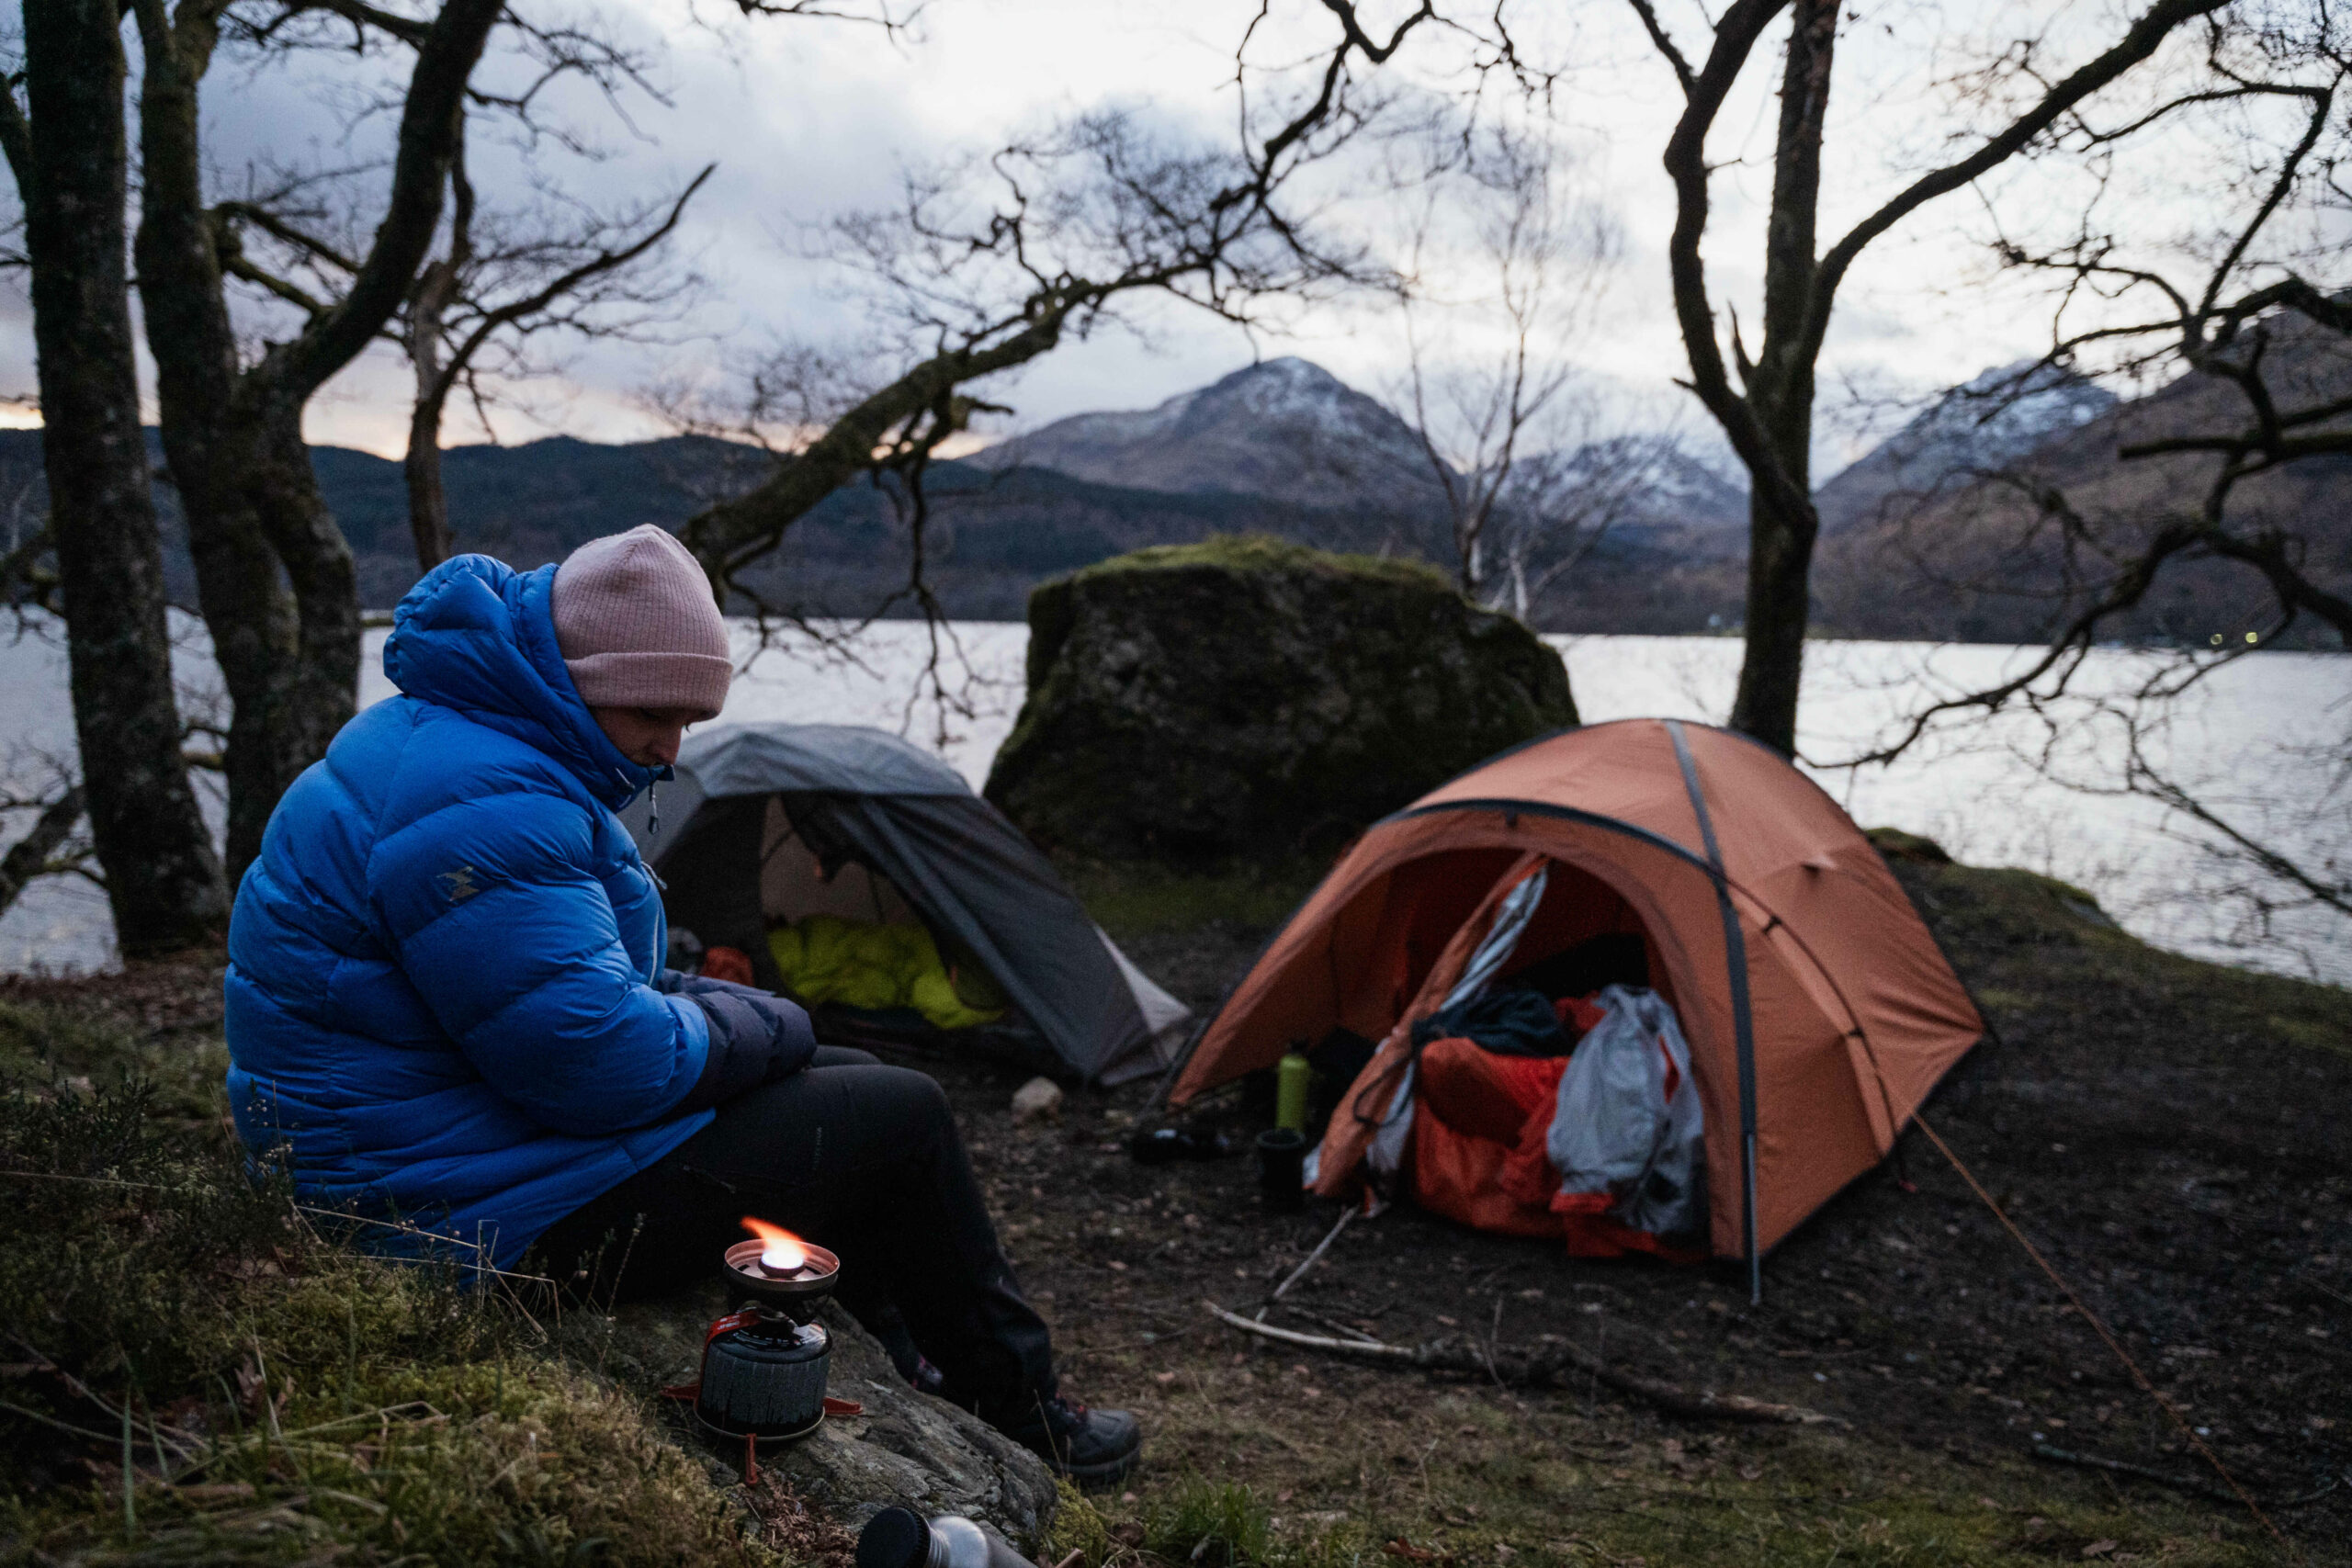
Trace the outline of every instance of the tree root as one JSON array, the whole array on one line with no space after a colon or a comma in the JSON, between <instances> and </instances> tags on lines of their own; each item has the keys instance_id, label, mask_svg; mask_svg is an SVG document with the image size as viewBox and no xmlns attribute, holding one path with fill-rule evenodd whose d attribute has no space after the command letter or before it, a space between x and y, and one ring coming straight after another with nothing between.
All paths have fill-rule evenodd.
<instances>
[{"instance_id":1,"label":"tree root","mask_svg":"<svg viewBox=\"0 0 2352 1568\"><path fill-rule=\"evenodd\" d=\"M1235 1329L1280 1343L1355 1359L1487 1376L1508 1385L1542 1387L1565 1382L1568 1373L1581 1374L1670 1414L1692 1419L1791 1425L1843 1424L1838 1417L1802 1407L1706 1392L1695 1393L1678 1386L1611 1367L1590 1353L1563 1343L1530 1349L1510 1347L1485 1348L1445 1338L1411 1347L1370 1340L1356 1341L1308 1334L1254 1321L1209 1302L1203 1303L1215 1317Z\"/></svg>"}]
</instances>

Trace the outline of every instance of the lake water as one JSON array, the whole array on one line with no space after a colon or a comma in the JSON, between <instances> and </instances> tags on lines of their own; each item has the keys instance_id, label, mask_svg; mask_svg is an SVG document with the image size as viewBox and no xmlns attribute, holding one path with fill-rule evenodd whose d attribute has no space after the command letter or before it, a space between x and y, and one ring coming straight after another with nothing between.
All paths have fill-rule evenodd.
<instances>
[{"instance_id":1,"label":"lake water","mask_svg":"<svg viewBox=\"0 0 2352 1568\"><path fill-rule=\"evenodd\" d=\"M2113 794L2125 750L2119 728L2081 705L2054 728L2020 713L1941 733L1890 766L1847 770L1821 765L1854 754L1930 694L1985 684L2031 655L2026 649L1818 642L1809 651L1800 742L1809 770L1864 826L1891 825L1932 837L1970 863L2023 866L2086 886L2126 928L2177 951L2352 984L2352 932L2335 916L2245 893L2245 873L2211 853L2210 836L2148 798ZM2352 859L2352 807L2339 780L2352 714L2352 657L2262 653L2222 669L2177 705L2164 730L2144 739L2143 754L2238 827L2317 865ZM944 629L935 680L924 679L933 646L922 626L890 622L835 649L760 649L750 627L738 626L742 667L722 718L878 724L935 750L978 786L1021 703L1026 628L1019 624L957 623ZM1647 715L1718 721L1728 709L1741 651L1736 638L1557 637L1587 721ZM0 649L0 761L23 783L73 754L64 653L51 628L39 626ZM0 920L0 970L89 971L112 962L111 925L102 894L74 878L35 884ZM2148 657L2120 650L2096 654L2077 687L2087 700L2131 690L2153 667ZM197 701L218 689L199 627L183 625L179 675ZM368 636L362 703L386 697L379 629Z\"/></svg>"}]
</instances>

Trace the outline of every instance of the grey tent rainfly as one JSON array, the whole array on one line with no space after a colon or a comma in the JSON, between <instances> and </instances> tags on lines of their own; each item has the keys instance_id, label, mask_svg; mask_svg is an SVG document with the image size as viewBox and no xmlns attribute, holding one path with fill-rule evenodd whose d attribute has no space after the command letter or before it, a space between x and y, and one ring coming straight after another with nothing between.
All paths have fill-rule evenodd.
<instances>
[{"instance_id":1,"label":"grey tent rainfly","mask_svg":"<svg viewBox=\"0 0 2352 1568\"><path fill-rule=\"evenodd\" d=\"M692 931L705 944L741 948L763 985L782 985L764 935L773 922L827 913L864 921L921 921L941 947L982 966L1017 1010L1013 1027L944 1032L982 1048L1009 1049L1091 1082L1116 1083L1164 1070L1192 1015L1122 954L1032 842L942 760L892 734L862 726L771 723L725 726L687 739L672 780L622 816L660 879L673 928ZM855 1021L888 1032L888 1021Z\"/></svg>"}]
</instances>

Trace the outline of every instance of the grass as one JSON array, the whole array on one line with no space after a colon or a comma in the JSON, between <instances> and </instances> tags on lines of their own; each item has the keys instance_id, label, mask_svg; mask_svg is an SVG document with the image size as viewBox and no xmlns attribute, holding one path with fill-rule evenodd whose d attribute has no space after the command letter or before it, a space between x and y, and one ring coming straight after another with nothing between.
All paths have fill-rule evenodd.
<instances>
[{"instance_id":1,"label":"grass","mask_svg":"<svg viewBox=\"0 0 2352 1568\"><path fill-rule=\"evenodd\" d=\"M121 1023L62 1007L0 1009L0 1317L10 1341L0 1382L0 1563L279 1562L762 1565L786 1560L762 1543L763 1521L715 1486L702 1461L671 1441L647 1406L563 1351L561 1333L447 1270L388 1265L320 1235L291 1206L283 1184L249 1179L220 1121L217 1042L171 1056Z\"/></svg>"},{"instance_id":2,"label":"grass","mask_svg":"<svg viewBox=\"0 0 2352 1568\"><path fill-rule=\"evenodd\" d=\"M0 1091L23 1090L37 1095L84 1090L99 1084L119 1087L134 1079L146 1085L145 1114L186 1127L214 1121L224 1111L220 1087L229 1061L225 1044L216 1034L191 1039L164 1037L137 1029L95 1010L48 1003L0 1002Z\"/></svg>"},{"instance_id":3,"label":"grass","mask_svg":"<svg viewBox=\"0 0 2352 1568\"><path fill-rule=\"evenodd\" d=\"M1147 1568L1157 1562L1221 1568L1407 1568L1413 1564L1671 1564L1704 1568L1828 1568L1832 1564L1993 1568L2089 1561L2224 1568L2278 1561L2248 1529L2214 1527L2212 1512L2053 1487L2050 1474L2006 1465L1965 1465L1813 1434L1747 1445L1693 1433L1614 1448L1589 1429L1561 1435L1556 1421L1536 1415L1498 1423L1466 1395L1440 1394L1450 1416L1478 1415L1443 1440L1406 1455L1351 1454L1345 1433L1250 1443L1227 1465L1265 1479L1220 1479L1214 1472L1183 1473L1115 1500L1067 1495L1048 1546L1056 1556L1076 1549L1089 1568Z\"/></svg>"},{"instance_id":4,"label":"grass","mask_svg":"<svg viewBox=\"0 0 2352 1568\"><path fill-rule=\"evenodd\" d=\"M1114 864L1102 862L1067 860L1057 867L1093 919L1117 940L1195 930L1216 922L1250 930L1272 930L1285 920L1330 868L1328 859L1300 859L1265 863L1254 863L1189 870L1146 863Z\"/></svg>"}]
</instances>

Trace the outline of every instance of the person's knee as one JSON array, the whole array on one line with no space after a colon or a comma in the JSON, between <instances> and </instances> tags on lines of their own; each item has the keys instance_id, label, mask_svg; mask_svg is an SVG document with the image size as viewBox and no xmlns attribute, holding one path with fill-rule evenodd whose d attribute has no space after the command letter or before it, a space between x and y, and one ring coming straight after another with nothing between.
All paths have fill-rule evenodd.
<instances>
[{"instance_id":1,"label":"person's knee","mask_svg":"<svg viewBox=\"0 0 2352 1568\"><path fill-rule=\"evenodd\" d=\"M859 1048L825 1044L820 1044L816 1048L808 1066L817 1068L844 1066L876 1066L880 1065L879 1058L873 1054Z\"/></svg>"},{"instance_id":2,"label":"person's knee","mask_svg":"<svg viewBox=\"0 0 2352 1568\"><path fill-rule=\"evenodd\" d=\"M935 1127L954 1129L953 1112L944 1091L933 1077L917 1070L897 1066L879 1069L889 1075L888 1091L897 1110L909 1124L929 1128Z\"/></svg>"}]
</instances>

